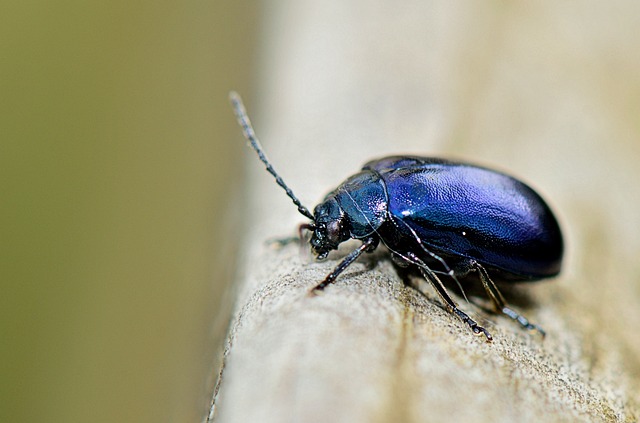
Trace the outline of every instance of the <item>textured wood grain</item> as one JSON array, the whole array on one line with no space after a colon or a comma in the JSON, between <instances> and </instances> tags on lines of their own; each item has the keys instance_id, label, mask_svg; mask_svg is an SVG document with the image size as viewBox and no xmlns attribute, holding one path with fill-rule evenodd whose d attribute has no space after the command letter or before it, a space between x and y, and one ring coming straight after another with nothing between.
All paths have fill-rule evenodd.
<instances>
[{"instance_id":1,"label":"textured wood grain","mask_svg":"<svg viewBox=\"0 0 640 423\"><path fill-rule=\"evenodd\" d=\"M637 37L632 37L635 3L627 2L614 12L594 2L569 7L554 3L514 6L501 3L410 2L401 8L390 2L301 2L280 3L267 18L257 103L248 104L258 133L276 167L309 208L368 159L396 152L461 157L510 172L533 184L550 202L560 217L568 246L564 271L556 280L517 287L506 294L518 308L548 331L545 339L525 332L506 318L489 314L456 296L463 309L479 319L494 334L495 342L488 344L444 310L432 289L414 280L424 293L405 285L382 250L355 263L324 295L313 298L306 295L355 244L349 244L321 264L293 243L279 249L265 242L269 238L290 236L303 220L257 161L251 157L244 264L239 276L237 301L213 413L219 422L574 421L638 421L640 342L635 326L640 320L640 269L637 258L640 252L639 129L637 123L640 65Z\"/></svg>"}]
</instances>

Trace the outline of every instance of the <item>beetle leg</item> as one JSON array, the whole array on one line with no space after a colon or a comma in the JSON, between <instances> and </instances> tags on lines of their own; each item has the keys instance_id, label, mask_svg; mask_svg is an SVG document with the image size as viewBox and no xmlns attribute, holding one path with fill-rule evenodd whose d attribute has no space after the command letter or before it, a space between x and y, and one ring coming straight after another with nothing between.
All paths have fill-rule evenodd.
<instances>
[{"instance_id":1,"label":"beetle leg","mask_svg":"<svg viewBox=\"0 0 640 423\"><path fill-rule=\"evenodd\" d=\"M377 244L378 240L372 237L365 240L362 245L347 255L321 283L314 287L311 292L321 291L328 285L334 282L337 277L350 265L364 252L370 252Z\"/></svg>"},{"instance_id":2,"label":"beetle leg","mask_svg":"<svg viewBox=\"0 0 640 423\"><path fill-rule=\"evenodd\" d=\"M474 265L475 269L479 272L480 279L487 294L491 300L497 312L499 312L518 322L522 327L528 330L536 330L544 337L546 332L540 327L532 323L526 318L515 311L508 306L503 296L483 266L476 262Z\"/></svg>"},{"instance_id":3,"label":"beetle leg","mask_svg":"<svg viewBox=\"0 0 640 423\"><path fill-rule=\"evenodd\" d=\"M411 261L417 264L424 278L429 281L444 302L448 305L450 312L457 315L465 323L470 327L474 334L478 335L482 334L486 337L487 341L492 341L493 339L492 335L483 327L479 325L465 313L457 307L457 305L448 293L444 285L432 269L429 268L425 263L412 253L409 253L409 257Z\"/></svg>"},{"instance_id":4,"label":"beetle leg","mask_svg":"<svg viewBox=\"0 0 640 423\"><path fill-rule=\"evenodd\" d=\"M295 242L302 244L305 239L305 231L309 231L313 232L315 230L315 226L312 224L308 224L300 224L298 228L298 236L294 236L278 238L270 238L265 242L269 245L273 245L279 248L281 248Z\"/></svg>"}]
</instances>

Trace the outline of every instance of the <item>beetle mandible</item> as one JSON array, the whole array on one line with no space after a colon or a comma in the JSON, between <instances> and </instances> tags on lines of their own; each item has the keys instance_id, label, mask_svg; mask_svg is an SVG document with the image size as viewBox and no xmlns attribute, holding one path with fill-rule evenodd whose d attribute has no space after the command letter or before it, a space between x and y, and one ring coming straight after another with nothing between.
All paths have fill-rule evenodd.
<instances>
[{"instance_id":1,"label":"beetle mandible","mask_svg":"<svg viewBox=\"0 0 640 423\"><path fill-rule=\"evenodd\" d=\"M237 93L231 91L230 98L235 114L244 134L261 161L297 207L299 212L312 221L300 227L312 232L310 244L319 261L324 259L343 242L353 238L363 243L346 256L312 292L322 291L364 252L373 252L381 241L388 249L394 261L404 266L415 265L440 296L449 310L470 327L474 334L485 336L488 342L493 339L490 333L462 311L448 293L438 274L443 274L455 279L476 274L497 312L504 314L519 323L523 328L538 331L544 336L544 331L508 306L493 279L511 282L536 280L556 276L560 271L563 253L563 239L557 220L544 200L531 188L515 178L494 170L466 163L435 158L412 156L391 156L367 162L361 171L350 177L325 197L312 213L303 205L270 164L256 136L241 99ZM432 270L434 264L444 270Z\"/></svg>"}]
</instances>

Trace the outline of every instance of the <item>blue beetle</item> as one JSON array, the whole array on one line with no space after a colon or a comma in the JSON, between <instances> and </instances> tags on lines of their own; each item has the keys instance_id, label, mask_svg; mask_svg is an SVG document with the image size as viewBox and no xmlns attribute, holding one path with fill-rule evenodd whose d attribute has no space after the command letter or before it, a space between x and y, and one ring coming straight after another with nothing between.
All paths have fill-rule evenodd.
<instances>
[{"instance_id":1,"label":"blue beetle","mask_svg":"<svg viewBox=\"0 0 640 423\"><path fill-rule=\"evenodd\" d=\"M320 291L330 284L364 252L372 252L381 242L388 248L394 261L402 266L414 265L431 284L452 312L461 318L475 334L483 334L489 342L492 338L491 334L462 311L448 293L438 274L446 274L454 280L476 274L497 311L515 320L524 328L537 330L544 336L543 330L509 307L493 280L510 281L531 281L555 276L560 272L563 253L563 239L557 220L544 200L531 188L519 180L497 171L470 164L436 158L412 156L390 156L366 163L360 172L350 177L325 197L312 214L298 199L275 171L264 154L239 96L232 92L230 96L237 118L245 136L269 171L298 208L299 212L313 222L300 227L312 232L310 245L320 261L343 242L354 238L363 243L346 256L324 280L313 288L312 292Z\"/></svg>"}]
</instances>

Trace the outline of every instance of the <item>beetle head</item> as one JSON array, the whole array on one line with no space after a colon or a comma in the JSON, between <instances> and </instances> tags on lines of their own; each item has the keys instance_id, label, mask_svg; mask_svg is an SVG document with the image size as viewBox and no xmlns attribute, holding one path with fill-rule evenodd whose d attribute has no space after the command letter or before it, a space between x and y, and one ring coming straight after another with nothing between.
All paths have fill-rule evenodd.
<instances>
[{"instance_id":1,"label":"beetle head","mask_svg":"<svg viewBox=\"0 0 640 423\"><path fill-rule=\"evenodd\" d=\"M314 214L313 234L310 243L313 250L319 260L325 259L330 251L337 249L339 244L349 239L350 235L348 222L342 209L338 204L334 197L330 197L315 207Z\"/></svg>"}]
</instances>

